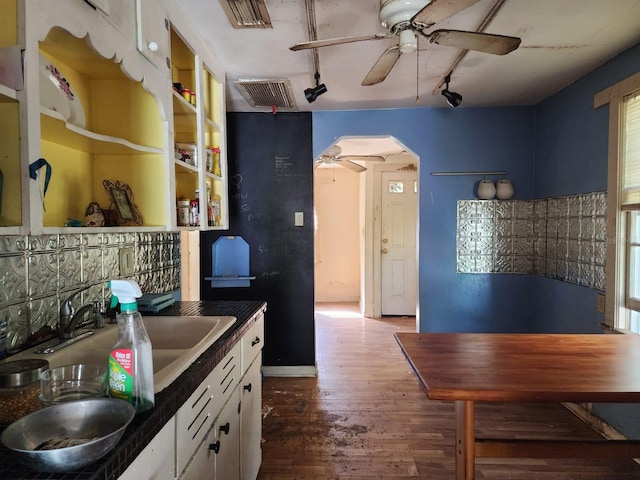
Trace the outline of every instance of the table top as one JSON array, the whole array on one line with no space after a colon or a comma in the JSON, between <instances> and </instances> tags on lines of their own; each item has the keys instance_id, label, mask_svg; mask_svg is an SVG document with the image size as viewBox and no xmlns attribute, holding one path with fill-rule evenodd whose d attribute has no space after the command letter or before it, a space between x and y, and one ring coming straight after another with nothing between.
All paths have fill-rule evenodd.
<instances>
[{"instance_id":1,"label":"table top","mask_svg":"<svg viewBox=\"0 0 640 480\"><path fill-rule=\"evenodd\" d=\"M504 401L615 402L640 402L640 335L628 334L498 334L478 333L458 334L396 333L395 337L429 399L448 400Z\"/></svg>"}]
</instances>

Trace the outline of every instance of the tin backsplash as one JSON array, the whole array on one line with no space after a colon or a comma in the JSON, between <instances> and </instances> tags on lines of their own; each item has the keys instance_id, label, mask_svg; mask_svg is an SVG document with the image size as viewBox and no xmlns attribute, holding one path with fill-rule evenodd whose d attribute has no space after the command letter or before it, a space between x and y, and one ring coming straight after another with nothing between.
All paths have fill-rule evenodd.
<instances>
[{"instance_id":1,"label":"tin backsplash","mask_svg":"<svg viewBox=\"0 0 640 480\"><path fill-rule=\"evenodd\" d=\"M172 292L180 288L180 234L168 232L121 232L68 235L59 234L35 236L0 236L0 336L5 336L6 350L11 353L21 350L28 338L44 327L57 328L60 304L69 294L87 286L91 287L75 297L74 306L78 307L97 300L104 301L110 298L107 286L108 279L131 278L139 283L143 292L164 293ZM120 251L123 247L133 249L133 274L125 276L120 273Z\"/></svg>"},{"instance_id":2,"label":"tin backsplash","mask_svg":"<svg viewBox=\"0 0 640 480\"><path fill-rule=\"evenodd\" d=\"M457 273L495 273L536 274L605 291L606 217L606 192L592 193L527 201L473 200L460 200L457 206Z\"/></svg>"}]
</instances>

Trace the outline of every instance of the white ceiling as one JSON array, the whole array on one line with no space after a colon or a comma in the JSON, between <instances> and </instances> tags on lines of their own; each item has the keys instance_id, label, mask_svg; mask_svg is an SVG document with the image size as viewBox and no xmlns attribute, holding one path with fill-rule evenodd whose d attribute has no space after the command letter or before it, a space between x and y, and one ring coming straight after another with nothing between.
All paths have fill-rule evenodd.
<instances>
[{"instance_id":1,"label":"white ceiling","mask_svg":"<svg viewBox=\"0 0 640 480\"><path fill-rule=\"evenodd\" d=\"M329 90L309 105L302 91L315 85L312 49L294 52L288 49L293 44L309 40L304 0L265 0L274 27L270 29L233 29L218 0L177 0L191 18L193 25L208 42L227 72L227 111L266 111L249 106L232 82L238 79L290 79L299 111L421 107L447 107L445 100L440 93L439 84L461 52L457 49L421 42L418 57L415 52L402 55L386 80L378 85L363 87L361 81L384 50L395 43L395 39L369 41L318 48L321 81ZM453 72L450 89L464 95L461 108L475 106L529 105L535 104L565 87L619 53L640 42L640 0L507 0L485 32L521 37L522 43L517 50L505 56L468 52ZM386 33L378 21L379 0L314 0L318 39L373 33ZM497 1L481 0L476 4L432 28L475 30ZM416 61L419 57L419 104L416 103Z\"/></svg>"}]
</instances>

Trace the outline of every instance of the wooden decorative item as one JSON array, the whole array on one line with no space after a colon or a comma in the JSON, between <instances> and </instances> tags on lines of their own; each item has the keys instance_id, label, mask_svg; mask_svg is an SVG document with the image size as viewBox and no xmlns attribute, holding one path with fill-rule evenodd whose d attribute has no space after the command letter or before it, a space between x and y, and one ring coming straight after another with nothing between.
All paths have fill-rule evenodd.
<instances>
[{"instance_id":1,"label":"wooden decorative item","mask_svg":"<svg viewBox=\"0 0 640 480\"><path fill-rule=\"evenodd\" d=\"M117 225L121 226L142 225L143 221L142 216L134 202L133 193L129 185L118 180L104 180L103 185L110 199L110 208L115 212Z\"/></svg>"}]
</instances>

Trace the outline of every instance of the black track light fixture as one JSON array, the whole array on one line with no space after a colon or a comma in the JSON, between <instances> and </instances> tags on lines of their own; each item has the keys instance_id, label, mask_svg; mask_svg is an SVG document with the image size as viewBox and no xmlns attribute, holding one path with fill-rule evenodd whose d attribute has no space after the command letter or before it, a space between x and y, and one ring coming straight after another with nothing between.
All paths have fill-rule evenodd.
<instances>
[{"instance_id":1,"label":"black track light fixture","mask_svg":"<svg viewBox=\"0 0 640 480\"><path fill-rule=\"evenodd\" d=\"M450 91L449 89L450 77L449 73L444 80L446 85L444 90L442 91L442 95L447 99L447 103L452 107L457 107L461 104L463 97L459 93Z\"/></svg>"},{"instance_id":2,"label":"black track light fixture","mask_svg":"<svg viewBox=\"0 0 640 480\"><path fill-rule=\"evenodd\" d=\"M314 77L316 81L316 86L311 88L305 89L304 92L306 100L310 103L314 102L317 98L319 96L326 92L327 92L327 87L323 84L319 84L320 76L317 70Z\"/></svg>"}]
</instances>

